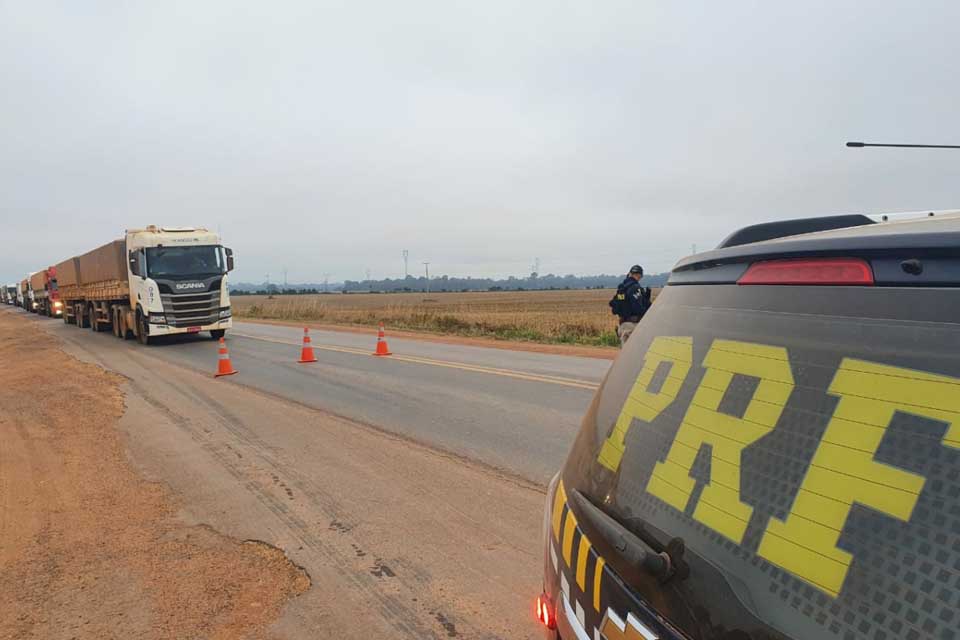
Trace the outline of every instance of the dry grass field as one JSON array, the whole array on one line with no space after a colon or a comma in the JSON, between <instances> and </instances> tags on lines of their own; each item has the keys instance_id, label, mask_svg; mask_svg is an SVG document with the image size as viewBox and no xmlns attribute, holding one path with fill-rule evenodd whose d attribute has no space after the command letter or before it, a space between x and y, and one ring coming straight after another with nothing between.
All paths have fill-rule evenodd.
<instances>
[{"instance_id":1,"label":"dry grass field","mask_svg":"<svg viewBox=\"0 0 960 640\"><path fill-rule=\"evenodd\" d=\"M615 317L611 315L607 302L613 294L613 290L566 290L560 291L437 293L350 294L267 296L235 296L232 300L235 317L312 322L339 325L374 326L381 321L392 328L471 337L487 337L508 340L603 346L617 345Z\"/></svg>"}]
</instances>

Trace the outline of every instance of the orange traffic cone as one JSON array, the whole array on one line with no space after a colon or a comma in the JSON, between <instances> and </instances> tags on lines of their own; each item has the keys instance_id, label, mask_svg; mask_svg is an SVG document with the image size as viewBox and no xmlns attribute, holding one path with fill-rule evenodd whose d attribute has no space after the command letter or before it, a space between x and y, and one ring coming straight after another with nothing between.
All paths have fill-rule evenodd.
<instances>
[{"instance_id":1,"label":"orange traffic cone","mask_svg":"<svg viewBox=\"0 0 960 640\"><path fill-rule=\"evenodd\" d=\"M387 356L392 355L385 339L384 325L380 322L377 342L375 351L372 355L376 356Z\"/></svg>"},{"instance_id":2,"label":"orange traffic cone","mask_svg":"<svg viewBox=\"0 0 960 640\"><path fill-rule=\"evenodd\" d=\"M318 360L315 355L309 334L309 329L304 327L303 341L300 359L298 362L303 363L308 363L317 362Z\"/></svg>"},{"instance_id":3,"label":"orange traffic cone","mask_svg":"<svg viewBox=\"0 0 960 640\"><path fill-rule=\"evenodd\" d=\"M218 370L214 377L218 377L236 374L238 372L233 367L228 352L224 338L219 338L219 351Z\"/></svg>"}]
</instances>

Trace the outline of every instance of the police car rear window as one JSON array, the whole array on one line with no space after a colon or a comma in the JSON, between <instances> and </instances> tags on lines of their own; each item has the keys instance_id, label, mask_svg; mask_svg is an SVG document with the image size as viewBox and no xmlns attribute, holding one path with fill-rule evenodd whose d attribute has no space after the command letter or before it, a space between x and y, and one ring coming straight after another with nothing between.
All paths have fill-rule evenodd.
<instances>
[{"instance_id":1,"label":"police car rear window","mask_svg":"<svg viewBox=\"0 0 960 640\"><path fill-rule=\"evenodd\" d=\"M684 584L669 586L668 606L700 610L696 629L686 622L691 637L708 637L703 629L771 632L792 638L951 638L960 624L960 330L960 301L951 290L912 290L909 306L898 303L896 290L842 288L811 296L805 307L796 288L763 287L668 287L638 328L608 376L593 415L586 422L563 473L564 485L579 491L623 522L685 542L692 570ZM650 585L633 585L641 598L651 599Z\"/></svg>"}]
</instances>

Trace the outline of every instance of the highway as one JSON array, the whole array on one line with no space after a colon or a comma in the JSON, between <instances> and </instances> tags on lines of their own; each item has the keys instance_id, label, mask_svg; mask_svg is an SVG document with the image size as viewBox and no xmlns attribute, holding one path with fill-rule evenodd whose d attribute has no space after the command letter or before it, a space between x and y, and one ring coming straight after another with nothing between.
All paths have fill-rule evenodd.
<instances>
[{"instance_id":1,"label":"highway","mask_svg":"<svg viewBox=\"0 0 960 640\"><path fill-rule=\"evenodd\" d=\"M226 340L238 375L214 380L218 345L205 335L168 338L148 347L10 309L60 339L66 353L124 376L125 410L121 423L133 464L148 478L165 482L181 499L182 518L242 540L260 540L280 548L311 576L312 587L288 605L273 631L286 638L535 638L539 636L531 605L541 586L543 485L561 464L595 389L611 361L387 337L394 356L374 358L375 333L311 332L319 363L298 364L302 328L239 322Z\"/></svg>"},{"instance_id":2,"label":"highway","mask_svg":"<svg viewBox=\"0 0 960 640\"><path fill-rule=\"evenodd\" d=\"M484 348L386 337L394 355L386 358L372 357L377 335L315 330L311 335L319 362L298 364L303 329L238 321L227 342L234 367L241 373L222 382L249 386L315 408L383 429L545 485L561 464L595 390L610 364L607 360ZM150 356L205 372L215 371L218 345L205 335L168 337L145 349ZM110 334L87 332L59 322L44 323L54 334L87 345L119 341Z\"/></svg>"}]
</instances>

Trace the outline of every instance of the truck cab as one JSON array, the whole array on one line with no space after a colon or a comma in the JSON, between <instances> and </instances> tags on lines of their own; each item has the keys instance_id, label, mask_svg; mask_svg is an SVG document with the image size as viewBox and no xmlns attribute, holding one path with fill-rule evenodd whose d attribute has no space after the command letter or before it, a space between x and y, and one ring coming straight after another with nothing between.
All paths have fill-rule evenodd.
<instances>
[{"instance_id":1,"label":"truck cab","mask_svg":"<svg viewBox=\"0 0 960 640\"><path fill-rule=\"evenodd\" d=\"M64 308L60 301L55 266L31 274L30 282L30 290L33 298L32 309L36 313L50 317L60 317Z\"/></svg>"},{"instance_id":2,"label":"truck cab","mask_svg":"<svg viewBox=\"0 0 960 640\"><path fill-rule=\"evenodd\" d=\"M61 317L63 312L63 304L60 298L55 267L52 266L47 269L46 296L45 312L50 317Z\"/></svg>"},{"instance_id":3,"label":"truck cab","mask_svg":"<svg viewBox=\"0 0 960 640\"><path fill-rule=\"evenodd\" d=\"M38 313L39 304L32 283L34 278L38 272L31 272L24 281L25 289L24 304L24 308L33 313Z\"/></svg>"},{"instance_id":4,"label":"truck cab","mask_svg":"<svg viewBox=\"0 0 960 640\"><path fill-rule=\"evenodd\" d=\"M227 273L234 268L232 250L221 246L218 235L202 228L175 228L150 226L141 230L128 230L126 234L126 250L130 309L135 316L136 333L144 342L153 336L208 331L215 339L221 337L232 325Z\"/></svg>"}]
</instances>

